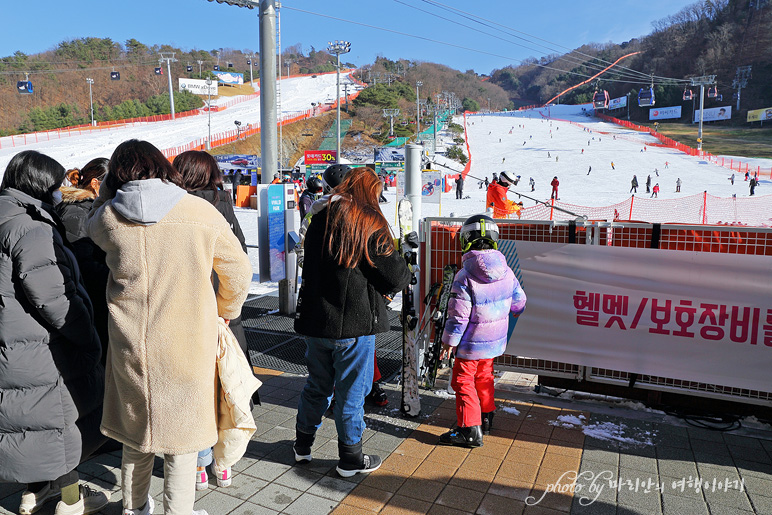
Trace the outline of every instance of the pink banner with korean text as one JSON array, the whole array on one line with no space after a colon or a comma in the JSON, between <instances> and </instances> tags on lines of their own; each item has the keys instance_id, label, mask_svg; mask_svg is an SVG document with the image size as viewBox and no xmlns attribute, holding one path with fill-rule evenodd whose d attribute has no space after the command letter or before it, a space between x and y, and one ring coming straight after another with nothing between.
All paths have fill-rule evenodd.
<instances>
[{"instance_id":1,"label":"pink banner with korean text","mask_svg":"<svg viewBox=\"0 0 772 515\"><path fill-rule=\"evenodd\" d=\"M772 360L772 293L768 279L772 274L772 260L767 256L718 254L705 252L516 241L514 245L503 245L505 254L515 247L524 289L528 298L526 311L518 320L507 346L507 354L571 363L580 365L764 391L770 389L769 364Z\"/></svg>"}]
</instances>

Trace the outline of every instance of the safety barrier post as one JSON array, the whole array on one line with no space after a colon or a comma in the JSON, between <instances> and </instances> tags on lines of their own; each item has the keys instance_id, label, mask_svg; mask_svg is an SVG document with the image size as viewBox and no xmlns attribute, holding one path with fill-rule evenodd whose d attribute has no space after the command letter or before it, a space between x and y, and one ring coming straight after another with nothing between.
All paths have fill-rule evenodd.
<instances>
[{"instance_id":1,"label":"safety barrier post","mask_svg":"<svg viewBox=\"0 0 772 515\"><path fill-rule=\"evenodd\" d=\"M704 191L703 196L703 214L702 223L703 225L707 223L707 216L706 212L707 206L707 191Z\"/></svg>"},{"instance_id":2,"label":"safety barrier post","mask_svg":"<svg viewBox=\"0 0 772 515\"><path fill-rule=\"evenodd\" d=\"M634 201L635 197L635 195L632 195L630 204L630 208L629 213L628 220L632 220L633 208Z\"/></svg>"},{"instance_id":3,"label":"safety barrier post","mask_svg":"<svg viewBox=\"0 0 772 515\"><path fill-rule=\"evenodd\" d=\"M551 198L550 216L549 219L550 221L553 220L553 215L555 198Z\"/></svg>"}]
</instances>

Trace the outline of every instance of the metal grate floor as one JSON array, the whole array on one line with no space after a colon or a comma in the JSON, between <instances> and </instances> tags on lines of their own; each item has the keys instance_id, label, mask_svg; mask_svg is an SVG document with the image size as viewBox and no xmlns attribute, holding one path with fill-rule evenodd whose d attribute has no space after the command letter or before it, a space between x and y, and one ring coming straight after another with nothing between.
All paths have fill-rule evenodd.
<instances>
[{"instance_id":1,"label":"metal grate floor","mask_svg":"<svg viewBox=\"0 0 772 515\"><path fill-rule=\"evenodd\" d=\"M242 311L242 319L247 339L249 354L248 358L253 366L265 368L303 375L307 374L305 359L306 344L303 336L295 333L293 328L294 318L273 313L278 309L278 297L263 296L246 302ZM399 322L399 311L388 311L391 328L389 332L376 335L375 347L378 364L384 381L390 380L400 371L402 363L402 343L401 326Z\"/></svg>"}]
</instances>

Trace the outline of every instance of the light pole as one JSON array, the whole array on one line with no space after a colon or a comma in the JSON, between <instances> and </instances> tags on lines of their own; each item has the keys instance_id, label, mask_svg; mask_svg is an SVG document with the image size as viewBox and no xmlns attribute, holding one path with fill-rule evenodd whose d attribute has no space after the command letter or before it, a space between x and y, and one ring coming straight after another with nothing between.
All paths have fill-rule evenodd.
<instances>
[{"instance_id":1,"label":"light pole","mask_svg":"<svg viewBox=\"0 0 772 515\"><path fill-rule=\"evenodd\" d=\"M488 106L488 110L489 114L491 112L490 103L490 99L488 96L487 100Z\"/></svg>"},{"instance_id":2,"label":"light pole","mask_svg":"<svg viewBox=\"0 0 772 515\"><path fill-rule=\"evenodd\" d=\"M199 77L202 78L202 67L203 61L201 60L197 60L197 64L199 65Z\"/></svg>"},{"instance_id":3,"label":"light pole","mask_svg":"<svg viewBox=\"0 0 772 515\"><path fill-rule=\"evenodd\" d=\"M250 67L250 85L251 83L254 89L253 71L253 67L252 65L254 57L255 57L254 54L250 54L246 56L248 57L247 63Z\"/></svg>"},{"instance_id":4,"label":"light pole","mask_svg":"<svg viewBox=\"0 0 772 515\"><path fill-rule=\"evenodd\" d=\"M416 123L417 133L416 139L420 134L420 104L419 89L423 84L423 82L419 80L420 81L416 81Z\"/></svg>"},{"instance_id":5,"label":"light pole","mask_svg":"<svg viewBox=\"0 0 772 515\"><path fill-rule=\"evenodd\" d=\"M206 80L208 97L207 107L208 115L208 136L206 145L206 149L209 150L211 149L211 86L213 82L209 75Z\"/></svg>"},{"instance_id":6,"label":"light pole","mask_svg":"<svg viewBox=\"0 0 772 515\"><path fill-rule=\"evenodd\" d=\"M336 55L336 59L337 63L336 68L336 100L337 110L336 117L337 130L336 145L336 162L340 162L341 143L340 138L340 55L350 51L350 42L335 40L335 42L328 42L328 51Z\"/></svg>"},{"instance_id":7,"label":"light pole","mask_svg":"<svg viewBox=\"0 0 772 515\"><path fill-rule=\"evenodd\" d=\"M91 119L91 125L93 126L95 125L94 120L93 95L92 97L92 85L94 84L94 80L91 78L87 78L86 80L89 86L90 107Z\"/></svg>"}]
</instances>

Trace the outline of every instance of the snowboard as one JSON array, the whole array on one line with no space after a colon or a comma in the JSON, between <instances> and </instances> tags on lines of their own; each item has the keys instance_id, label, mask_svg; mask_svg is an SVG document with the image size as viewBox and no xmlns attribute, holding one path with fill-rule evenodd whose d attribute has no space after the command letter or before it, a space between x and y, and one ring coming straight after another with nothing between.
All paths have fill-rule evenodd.
<instances>
[{"instance_id":1,"label":"snowboard","mask_svg":"<svg viewBox=\"0 0 772 515\"><path fill-rule=\"evenodd\" d=\"M413 333L418 323L414 303L414 288L417 283L416 272L416 254L414 249L404 243L404 239L406 235L413 231L412 222L412 203L405 197L398 202L399 241L399 252L411 270L412 276L410 284L402 292L402 309L401 313L403 358L401 380L402 378L402 395L401 410L406 416L415 417L419 415L421 407L418 386L417 354L416 352L417 336Z\"/></svg>"},{"instance_id":2,"label":"snowboard","mask_svg":"<svg viewBox=\"0 0 772 515\"><path fill-rule=\"evenodd\" d=\"M437 372L440 366L440 361L439 357L442 349L442 336L447 318L447 309L453 282L457 269L456 264L449 264L444 267L441 285L435 313L433 317L434 323L434 338L431 345L427 347L424 361L425 365L424 380L424 385L428 388L434 388Z\"/></svg>"}]
</instances>

